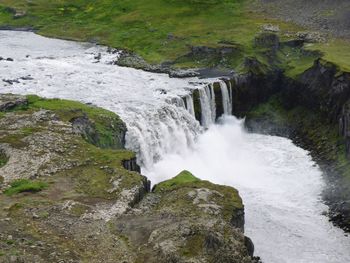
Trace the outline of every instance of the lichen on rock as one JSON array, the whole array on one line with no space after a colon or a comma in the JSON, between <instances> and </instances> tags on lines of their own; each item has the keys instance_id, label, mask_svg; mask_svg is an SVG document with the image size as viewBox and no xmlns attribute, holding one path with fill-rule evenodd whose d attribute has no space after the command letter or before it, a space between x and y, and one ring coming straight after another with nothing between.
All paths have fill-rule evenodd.
<instances>
[{"instance_id":1,"label":"lichen on rock","mask_svg":"<svg viewBox=\"0 0 350 263\"><path fill-rule=\"evenodd\" d=\"M122 262L130 263L139 262L252 262L251 248L246 245L246 239L243 234L244 212L242 202L236 190L230 187L215 185L209 182L200 180L186 170L173 179L159 184L150 192L150 182L140 174L134 153L124 149L123 138L117 136L126 133L125 126L117 115L99 108L65 100L49 100L34 96L20 97L21 103L17 103L19 97L12 95L0 95L0 101L7 100L6 105L15 105L3 107L0 122L0 189L5 193L0 193L0 230L0 260L10 261L15 252L16 260L28 262Z\"/></svg>"}]
</instances>

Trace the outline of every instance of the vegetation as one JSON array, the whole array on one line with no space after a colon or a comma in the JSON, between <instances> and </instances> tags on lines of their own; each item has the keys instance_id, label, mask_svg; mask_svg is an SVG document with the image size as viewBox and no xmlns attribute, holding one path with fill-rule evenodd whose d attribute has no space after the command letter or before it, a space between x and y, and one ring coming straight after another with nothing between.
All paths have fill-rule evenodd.
<instances>
[{"instance_id":1,"label":"vegetation","mask_svg":"<svg viewBox=\"0 0 350 263\"><path fill-rule=\"evenodd\" d=\"M0 151L0 168L6 164L8 160L8 158L4 153ZM1 179L0 182L1 184Z\"/></svg>"},{"instance_id":2,"label":"vegetation","mask_svg":"<svg viewBox=\"0 0 350 263\"><path fill-rule=\"evenodd\" d=\"M290 34L304 29L290 23L286 23L264 17L250 10L250 3L254 0L193 0L189 1L161 0L127 0L119 1L107 0L97 1L81 0L72 2L67 0L52 1L1 0L0 5L0 25L18 27L32 27L40 34L53 37L96 42L114 47L126 49L135 52L151 63L160 63L168 61L173 61L177 67L188 67L217 66L234 68L240 70L246 57L256 57L261 63L269 64L269 55L262 49L254 46L254 40L262 25L269 23L278 24L281 30L279 34L283 41L291 39ZM349 42L337 40L326 44L315 44L306 48L313 51L320 50L326 59L336 63L345 70L350 70L350 58L343 56L344 50L349 50ZM314 57L299 51L290 52L283 49L278 55L280 66L288 71L288 76L296 76L308 67ZM226 48L232 49L230 53L223 56L216 52L202 56L189 56L192 47L205 46L215 49Z\"/></svg>"},{"instance_id":3,"label":"vegetation","mask_svg":"<svg viewBox=\"0 0 350 263\"><path fill-rule=\"evenodd\" d=\"M4 192L5 194L10 196L19 193L26 192L30 192L34 193L39 192L43 190L48 187L48 184L44 182L31 180L25 179L18 179L20 180L16 180L11 183L9 188L7 188Z\"/></svg>"},{"instance_id":4,"label":"vegetation","mask_svg":"<svg viewBox=\"0 0 350 263\"><path fill-rule=\"evenodd\" d=\"M183 171L173 178L169 180L162 182L156 185L154 190L157 192L158 191L164 191L173 189L186 184L193 183L201 181L201 180L196 177L191 173L188 171L185 170Z\"/></svg>"}]
</instances>

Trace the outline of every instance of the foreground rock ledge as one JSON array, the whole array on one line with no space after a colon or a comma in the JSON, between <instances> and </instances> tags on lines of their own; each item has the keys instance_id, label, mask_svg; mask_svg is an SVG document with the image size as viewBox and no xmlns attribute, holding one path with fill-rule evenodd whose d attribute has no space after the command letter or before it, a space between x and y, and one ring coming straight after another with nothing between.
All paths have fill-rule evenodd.
<instances>
[{"instance_id":1,"label":"foreground rock ledge","mask_svg":"<svg viewBox=\"0 0 350 263\"><path fill-rule=\"evenodd\" d=\"M35 96L0 95L0 230L0 262L188 262L235 262L239 263L252 262L253 244L243 235L244 213L242 202L236 190L230 187L215 185L206 181L202 181L185 171L174 178L156 186L153 192L149 192L149 183L146 178L138 173L139 167L135 164L135 154L123 148L126 129L124 123L114 114L105 110L71 101L42 99Z\"/></svg>"}]
</instances>

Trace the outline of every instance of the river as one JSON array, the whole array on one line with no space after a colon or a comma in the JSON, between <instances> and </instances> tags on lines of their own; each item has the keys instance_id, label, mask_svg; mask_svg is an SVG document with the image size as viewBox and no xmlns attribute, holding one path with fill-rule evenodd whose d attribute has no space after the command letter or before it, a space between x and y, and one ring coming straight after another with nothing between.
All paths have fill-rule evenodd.
<instances>
[{"instance_id":1,"label":"river","mask_svg":"<svg viewBox=\"0 0 350 263\"><path fill-rule=\"evenodd\" d=\"M127 147L137 152L143 173L151 179L153 184L172 177L182 170L187 168L199 178L222 184L230 185L238 189L244 201L246 216L245 233L253 239L257 254L267 263L301 263L306 262L337 263L350 262L350 238L345 236L341 230L333 226L323 214L328 209L319 198L324 185L321 171L306 151L293 144L290 140L279 137L247 133L244 129L242 121L232 116L224 116L218 125L213 123L215 105L210 94L210 83L215 80L183 79L170 78L164 74L158 74L112 65L118 58L118 52L108 52L107 48L90 44L51 39L46 38L27 32L0 31L0 56L4 58L10 57L14 61L0 60L0 93L34 94L45 97L71 99L93 104L118 113L128 126ZM194 119L192 103L185 109L183 97L188 102L192 100L191 93L193 89L200 89L202 107L206 109L202 117L206 130ZM230 89L221 82L225 111L229 115L232 101Z\"/></svg>"}]
</instances>

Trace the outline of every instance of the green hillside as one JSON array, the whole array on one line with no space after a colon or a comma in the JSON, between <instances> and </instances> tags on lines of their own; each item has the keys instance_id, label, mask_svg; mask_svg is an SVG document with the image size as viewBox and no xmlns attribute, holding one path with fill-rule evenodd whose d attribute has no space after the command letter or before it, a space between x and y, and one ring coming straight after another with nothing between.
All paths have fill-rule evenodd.
<instances>
[{"instance_id":1,"label":"green hillside","mask_svg":"<svg viewBox=\"0 0 350 263\"><path fill-rule=\"evenodd\" d=\"M34 1L18 0L0 0L0 26L23 27L31 27L37 30L42 35L76 40L91 41L132 51L143 57L149 63L159 63L169 61L176 61L175 65L181 67L220 66L238 69L246 56L256 56L260 62L267 64L268 58L265 51L254 46L254 38L264 24L278 24L280 29L279 34L282 39L290 38L291 33L299 31L303 29L291 23L286 23L268 18L253 11L253 0L123 0L119 1L111 0L103 0L99 1L83 0L72 1L64 0L38 0ZM288 56L282 52L279 56L279 63L285 68L292 71L291 75L299 73L302 69L307 68L314 57L300 60L300 54L292 56L295 52L289 52ZM191 51L192 46L205 46L215 48L229 47L232 51L224 58L216 56L203 58L199 57L193 58L183 57ZM325 51L332 60L347 70L350 66L350 61L337 54L336 49L349 49L348 42L338 41L335 49L323 44L308 48ZM296 69L292 68L296 65Z\"/></svg>"}]
</instances>

